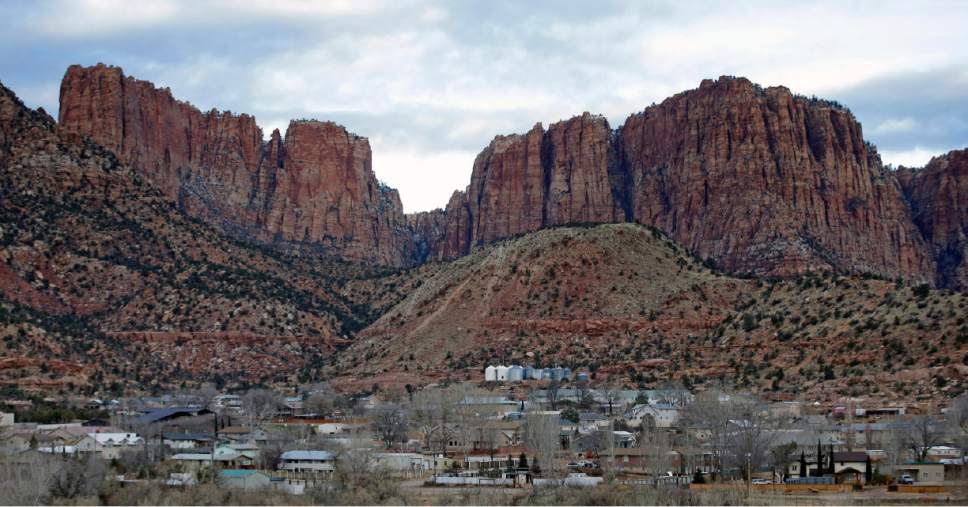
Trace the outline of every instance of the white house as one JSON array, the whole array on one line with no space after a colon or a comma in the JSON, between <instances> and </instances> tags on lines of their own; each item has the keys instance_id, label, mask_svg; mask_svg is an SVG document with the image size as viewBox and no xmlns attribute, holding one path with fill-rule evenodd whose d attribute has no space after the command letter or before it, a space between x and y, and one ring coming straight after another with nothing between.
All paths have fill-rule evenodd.
<instances>
[{"instance_id":1,"label":"white house","mask_svg":"<svg viewBox=\"0 0 968 507\"><path fill-rule=\"evenodd\" d=\"M651 417L657 427L662 428L668 428L673 426L679 421L679 409L669 404L656 404L654 405L640 404L635 406L626 413L625 418L628 423L633 426L641 425L647 417Z\"/></svg>"},{"instance_id":2,"label":"white house","mask_svg":"<svg viewBox=\"0 0 968 507\"><path fill-rule=\"evenodd\" d=\"M119 458L121 452L127 450L138 450L144 443L144 439L134 433L89 433L75 444L75 448L80 452L92 452L107 460Z\"/></svg>"},{"instance_id":3,"label":"white house","mask_svg":"<svg viewBox=\"0 0 968 507\"><path fill-rule=\"evenodd\" d=\"M332 453L327 451L307 450L292 450L282 453L278 470L295 473L330 473L334 471L336 456Z\"/></svg>"}]
</instances>

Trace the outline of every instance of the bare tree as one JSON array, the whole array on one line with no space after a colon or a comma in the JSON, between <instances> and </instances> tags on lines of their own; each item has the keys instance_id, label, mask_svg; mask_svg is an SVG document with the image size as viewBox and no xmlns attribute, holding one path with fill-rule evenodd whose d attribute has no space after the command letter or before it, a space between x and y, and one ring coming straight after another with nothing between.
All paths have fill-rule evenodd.
<instances>
[{"instance_id":1,"label":"bare tree","mask_svg":"<svg viewBox=\"0 0 968 507\"><path fill-rule=\"evenodd\" d=\"M560 446L559 434L560 428L557 415L551 414L527 413L523 427L523 440L525 445L534 451L538 462L536 467L540 467L540 472L547 477L553 477L557 475L557 466L555 457Z\"/></svg>"},{"instance_id":2,"label":"bare tree","mask_svg":"<svg viewBox=\"0 0 968 507\"><path fill-rule=\"evenodd\" d=\"M218 392L213 385L209 383L205 383L190 393L190 396L194 403L204 408L208 408L213 400L218 394Z\"/></svg>"},{"instance_id":3,"label":"bare tree","mask_svg":"<svg viewBox=\"0 0 968 507\"><path fill-rule=\"evenodd\" d=\"M957 444L963 451L968 450L968 394L962 394L951 402L946 412L946 421L948 425L950 433Z\"/></svg>"},{"instance_id":4,"label":"bare tree","mask_svg":"<svg viewBox=\"0 0 968 507\"><path fill-rule=\"evenodd\" d=\"M653 426L646 428L643 424L642 433L642 440L639 442L641 447L648 449L648 466L654 480L671 470L673 464L671 452L673 449L670 436L667 430ZM657 480L654 484L658 485Z\"/></svg>"},{"instance_id":5,"label":"bare tree","mask_svg":"<svg viewBox=\"0 0 968 507\"><path fill-rule=\"evenodd\" d=\"M688 425L706 430L710 434L707 443L721 469L727 466L743 470L755 467L766 462L766 456L775 436L775 424L764 405L752 397L714 392L708 392L697 398L684 409L683 421Z\"/></svg>"},{"instance_id":6,"label":"bare tree","mask_svg":"<svg viewBox=\"0 0 968 507\"><path fill-rule=\"evenodd\" d=\"M722 470L729 447L729 437L731 413L728 406L724 401L728 399L725 394L715 391L707 391L683 408L681 419L684 425L709 433L708 439L703 443L707 445L714 458L716 467Z\"/></svg>"},{"instance_id":7,"label":"bare tree","mask_svg":"<svg viewBox=\"0 0 968 507\"><path fill-rule=\"evenodd\" d=\"M915 417L905 425L902 431L902 439L904 446L912 452L917 461L924 461L930 448L941 443L944 436L944 428L939 422L930 417L925 415Z\"/></svg>"},{"instance_id":8,"label":"bare tree","mask_svg":"<svg viewBox=\"0 0 968 507\"><path fill-rule=\"evenodd\" d=\"M551 380L546 390L546 399L551 410L557 410L557 407L559 399L560 383L558 380Z\"/></svg>"},{"instance_id":9,"label":"bare tree","mask_svg":"<svg viewBox=\"0 0 968 507\"><path fill-rule=\"evenodd\" d=\"M767 461L767 456L776 434L774 422L770 416L767 408L757 400L750 397L732 397L727 403L727 412L731 414L730 432L728 436L731 452L731 460L734 466L746 466L747 472L751 469L763 464Z\"/></svg>"},{"instance_id":10,"label":"bare tree","mask_svg":"<svg viewBox=\"0 0 968 507\"><path fill-rule=\"evenodd\" d=\"M374 429L378 434L388 449L393 443L406 441L406 434L409 423L406 412L398 405L387 405L377 409L373 416L373 423Z\"/></svg>"},{"instance_id":11,"label":"bare tree","mask_svg":"<svg viewBox=\"0 0 968 507\"><path fill-rule=\"evenodd\" d=\"M255 389L247 392L242 398L242 403L243 407L252 427L259 423L266 421L274 415L282 401L281 395L273 391L264 389Z\"/></svg>"},{"instance_id":12,"label":"bare tree","mask_svg":"<svg viewBox=\"0 0 968 507\"><path fill-rule=\"evenodd\" d=\"M50 492L53 497L68 500L85 496L92 496L97 493L98 489L105 477L105 469L103 461L91 455L87 457L68 458L62 461L60 468L53 476L50 483Z\"/></svg>"},{"instance_id":13,"label":"bare tree","mask_svg":"<svg viewBox=\"0 0 968 507\"><path fill-rule=\"evenodd\" d=\"M9 505L38 505L49 504L50 486L58 472L57 462L59 458L32 453L0 457L0 504Z\"/></svg>"},{"instance_id":14,"label":"bare tree","mask_svg":"<svg viewBox=\"0 0 968 507\"><path fill-rule=\"evenodd\" d=\"M608 415L613 416L614 409L623 407L616 407L620 403L622 391L622 387L618 384L610 382L603 389L604 400L608 407Z\"/></svg>"},{"instance_id":15,"label":"bare tree","mask_svg":"<svg viewBox=\"0 0 968 507\"><path fill-rule=\"evenodd\" d=\"M577 402L579 408L587 410L591 408L595 401L587 381L577 383Z\"/></svg>"},{"instance_id":16,"label":"bare tree","mask_svg":"<svg viewBox=\"0 0 968 507\"><path fill-rule=\"evenodd\" d=\"M797 445L793 441L785 444L773 446L770 450L769 460L771 464L778 473L781 482L785 478L790 466L796 459L795 454L797 450Z\"/></svg>"}]
</instances>

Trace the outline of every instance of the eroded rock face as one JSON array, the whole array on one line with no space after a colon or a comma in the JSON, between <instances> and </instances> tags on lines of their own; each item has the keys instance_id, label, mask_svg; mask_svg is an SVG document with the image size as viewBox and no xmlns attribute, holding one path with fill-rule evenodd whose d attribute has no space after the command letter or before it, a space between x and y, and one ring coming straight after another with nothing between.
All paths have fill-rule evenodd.
<instances>
[{"instance_id":1,"label":"eroded rock face","mask_svg":"<svg viewBox=\"0 0 968 507\"><path fill-rule=\"evenodd\" d=\"M120 68L99 65L92 67L70 66L61 85L60 125L67 131L86 135L115 152L125 162L144 175L189 214L218 224L231 233L286 248L320 248L343 259L370 261L397 266L410 265L414 260L414 245L397 192L380 184L372 172L369 142L332 123L308 121L292 122L284 137L276 130L266 144L253 116L214 111L204 113L189 104L175 100L168 89L157 89L150 83L125 76Z\"/></svg>"},{"instance_id":2,"label":"eroded rock face","mask_svg":"<svg viewBox=\"0 0 968 507\"><path fill-rule=\"evenodd\" d=\"M694 253L731 272L784 277L819 270L874 274L953 286L965 283L964 155L949 156L920 171L885 171L874 148L863 140L860 124L839 104L796 96L782 86L764 89L741 78L724 77L679 94L629 117L617 131L602 117L586 113L543 129L540 123L524 134L498 136L477 156L468 188L454 193L445 209L404 216L397 191L381 186L371 170L369 142L332 123L293 121L284 135L274 131L266 143L253 117L215 111L204 113L145 82L126 77L119 68L71 66L62 84L60 122L66 131L90 135L152 181L185 212L217 224L231 233L285 248L317 248L341 258L399 266L456 258L490 242L556 225L632 221L656 226Z\"/></svg>"},{"instance_id":3,"label":"eroded rock face","mask_svg":"<svg viewBox=\"0 0 968 507\"><path fill-rule=\"evenodd\" d=\"M914 220L929 244L937 264L937 285L963 289L968 288L968 216L968 150L957 150L933 159L922 169L899 169L898 176L911 203Z\"/></svg>"},{"instance_id":4,"label":"eroded rock face","mask_svg":"<svg viewBox=\"0 0 968 507\"><path fill-rule=\"evenodd\" d=\"M785 87L762 89L745 79L721 78L680 94L631 117L614 133L603 118L587 114L551 126L546 133L538 125L525 135L499 136L477 157L468 191L454 195L446 209L442 239L430 257L451 258L468 253L473 247L517 234L566 223L632 221L656 226L701 257L710 258L727 271L777 276L824 270L898 276L917 281L934 279L934 264L893 175L883 169L875 151L863 139L860 124L838 104L794 96Z\"/></svg>"},{"instance_id":5,"label":"eroded rock face","mask_svg":"<svg viewBox=\"0 0 968 507\"><path fill-rule=\"evenodd\" d=\"M700 88L679 94L628 119L618 135L620 155L630 181L629 198L632 219L657 226L683 245L729 271L782 276L827 269L929 280L934 269L896 181L882 168L876 152L864 142L859 122L840 105L795 96L783 87L762 89L745 79L725 78L704 81Z\"/></svg>"},{"instance_id":6,"label":"eroded rock face","mask_svg":"<svg viewBox=\"0 0 968 507\"><path fill-rule=\"evenodd\" d=\"M474 247L518 234L532 232L550 226L586 222L603 222L624 221L624 213L618 205L614 195L620 188L613 173L618 171L612 139L612 132L605 118L587 114L554 124L546 131L539 123L524 135L497 136L476 158L470 184L465 192L455 192L446 208L442 240L436 242L438 249L431 252L431 258L447 259L466 254Z\"/></svg>"}]
</instances>

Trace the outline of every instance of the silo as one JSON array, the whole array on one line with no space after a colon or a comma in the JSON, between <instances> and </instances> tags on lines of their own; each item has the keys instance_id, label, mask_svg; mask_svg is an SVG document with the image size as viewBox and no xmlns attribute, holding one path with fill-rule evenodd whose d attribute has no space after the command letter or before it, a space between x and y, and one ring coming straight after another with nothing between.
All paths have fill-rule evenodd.
<instances>
[{"instance_id":1,"label":"silo","mask_svg":"<svg viewBox=\"0 0 968 507\"><path fill-rule=\"evenodd\" d=\"M517 365L513 365L508 368L507 375L507 380L513 382L518 382L524 380L524 370L521 366Z\"/></svg>"},{"instance_id":2,"label":"silo","mask_svg":"<svg viewBox=\"0 0 968 507\"><path fill-rule=\"evenodd\" d=\"M496 366L496 380L500 382L501 381L506 381L507 377L508 367L503 365Z\"/></svg>"},{"instance_id":3,"label":"silo","mask_svg":"<svg viewBox=\"0 0 968 507\"><path fill-rule=\"evenodd\" d=\"M496 367L490 365L485 368L485 381L497 381L497 376Z\"/></svg>"}]
</instances>

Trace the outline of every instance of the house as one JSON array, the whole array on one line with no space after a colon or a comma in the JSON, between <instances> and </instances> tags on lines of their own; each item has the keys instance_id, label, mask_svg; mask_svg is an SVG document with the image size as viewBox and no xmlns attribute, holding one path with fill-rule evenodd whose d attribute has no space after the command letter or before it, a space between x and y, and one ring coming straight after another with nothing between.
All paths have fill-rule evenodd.
<instances>
[{"instance_id":1,"label":"house","mask_svg":"<svg viewBox=\"0 0 968 507\"><path fill-rule=\"evenodd\" d=\"M134 420L134 424L138 425L145 424L151 424L176 420L182 418L211 414L212 412L205 408L197 406L191 406L189 407L176 407L160 408L151 410Z\"/></svg>"},{"instance_id":2,"label":"house","mask_svg":"<svg viewBox=\"0 0 968 507\"><path fill-rule=\"evenodd\" d=\"M194 433L163 433L163 444L172 449L195 449L208 446L212 443L212 438L210 435Z\"/></svg>"},{"instance_id":3,"label":"house","mask_svg":"<svg viewBox=\"0 0 968 507\"><path fill-rule=\"evenodd\" d=\"M599 430L580 434L571 441L571 450L579 455L585 455L603 453L610 449L608 440L609 436L609 432L604 430ZM612 431L611 434L612 441L611 448L630 448L635 447L636 441L635 435L626 431Z\"/></svg>"},{"instance_id":4,"label":"house","mask_svg":"<svg viewBox=\"0 0 968 507\"><path fill-rule=\"evenodd\" d=\"M655 427L662 428L668 428L673 426L679 421L679 409L671 404L667 403L658 403L653 405L647 404L640 404L635 406L625 414L625 419L628 424L633 427L638 427L642 425L643 421L652 421Z\"/></svg>"},{"instance_id":5,"label":"house","mask_svg":"<svg viewBox=\"0 0 968 507\"><path fill-rule=\"evenodd\" d=\"M867 480L866 473L869 454L865 452L849 451L833 451L833 474L837 477L837 481L842 483L863 482ZM806 452L805 457L807 473L811 477L829 474L830 457L827 448L823 448L822 473L817 474L816 452ZM799 454L795 454L797 458L790 463L788 475L792 477L802 477L800 463L798 458ZM813 451L811 447L806 447L806 451Z\"/></svg>"},{"instance_id":6,"label":"house","mask_svg":"<svg viewBox=\"0 0 968 507\"><path fill-rule=\"evenodd\" d=\"M579 426L579 430L583 432L588 432L607 428L611 421L605 416L597 412L580 412L578 424Z\"/></svg>"},{"instance_id":7,"label":"house","mask_svg":"<svg viewBox=\"0 0 968 507\"><path fill-rule=\"evenodd\" d=\"M77 451L82 452L92 452L106 460L117 459L123 451L139 449L144 443L144 439L134 433L89 433L75 444Z\"/></svg>"},{"instance_id":8,"label":"house","mask_svg":"<svg viewBox=\"0 0 968 507\"><path fill-rule=\"evenodd\" d=\"M436 462L443 459L443 455L428 455L419 453L407 452L381 452L379 453L373 453L371 456L376 466L385 471L396 476L409 477L417 477L424 472L429 470L433 470Z\"/></svg>"},{"instance_id":9,"label":"house","mask_svg":"<svg viewBox=\"0 0 968 507\"><path fill-rule=\"evenodd\" d=\"M212 400L212 405L217 408L241 409L242 405L242 401L240 396L235 394L222 394L215 396Z\"/></svg>"},{"instance_id":10,"label":"house","mask_svg":"<svg viewBox=\"0 0 968 507\"><path fill-rule=\"evenodd\" d=\"M906 473L914 479L915 483L928 485L931 484L942 484L945 479L945 464L937 462L911 462L895 467L895 476L899 476Z\"/></svg>"},{"instance_id":11,"label":"house","mask_svg":"<svg viewBox=\"0 0 968 507\"><path fill-rule=\"evenodd\" d=\"M267 489L272 486L272 478L266 473L256 470L227 469L219 471L218 480L220 485L227 488L241 489L248 491Z\"/></svg>"},{"instance_id":12,"label":"house","mask_svg":"<svg viewBox=\"0 0 968 507\"><path fill-rule=\"evenodd\" d=\"M520 459L523 454L528 463L533 463L535 455L533 450L522 446L510 446L487 450L473 450L465 454L463 468L484 473L491 472L497 472L505 470L518 468L521 464Z\"/></svg>"},{"instance_id":13,"label":"house","mask_svg":"<svg viewBox=\"0 0 968 507\"><path fill-rule=\"evenodd\" d=\"M220 446L215 448L214 452L188 452L175 454L168 459L171 461L180 464L187 470L192 470L196 471L214 464L218 468L232 469L241 468L249 468L253 467L257 455L254 455L250 452L237 450L227 446Z\"/></svg>"},{"instance_id":14,"label":"house","mask_svg":"<svg viewBox=\"0 0 968 507\"><path fill-rule=\"evenodd\" d=\"M306 450L291 450L283 453L280 457L280 462L278 469L293 475L302 474L331 474L335 469L336 455L328 451Z\"/></svg>"},{"instance_id":15,"label":"house","mask_svg":"<svg viewBox=\"0 0 968 507\"><path fill-rule=\"evenodd\" d=\"M176 487L193 486L197 484L196 476L192 473L177 473L173 472L169 474L169 478L165 480L164 485L169 486Z\"/></svg>"},{"instance_id":16,"label":"house","mask_svg":"<svg viewBox=\"0 0 968 507\"><path fill-rule=\"evenodd\" d=\"M218 430L218 437L234 441L265 441L267 437L265 431L255 427L255 429L241 426L228 426Z\"/></svg>"},{"instance_id":17,"label":"house","mask_svg":"<svg viewBox=\"0 0 968 507\"><path fill-rule=\"evenodd\" d=\"M649 449L637 447L631 448L617 448L608 452L604 452L602 456L606 463L623 470L630 470L645 471L649 460Z\"/></svg>"},{"instance_id":18,"label":"house","mask_svg":"<svg viewBox=\"0 0 968 507\"><path fill-rule=\"evenodd\" d=\"M10 455L19 453L30 449L31 445L32 434L27 432L7 432L9 433L0 434L0 454L5 455Z\"/></svg>"},{"instance_id":19,"label":"house","mask_svg":"<svg viewBox=\"0 0 968 507\"><path fill-rule=\"evenodd\" d=\"M323 419L318 421L314 422L317 433L327 435L348 434L370 429L370 422L363 419Z\"/></svg>"}]
</instances>

